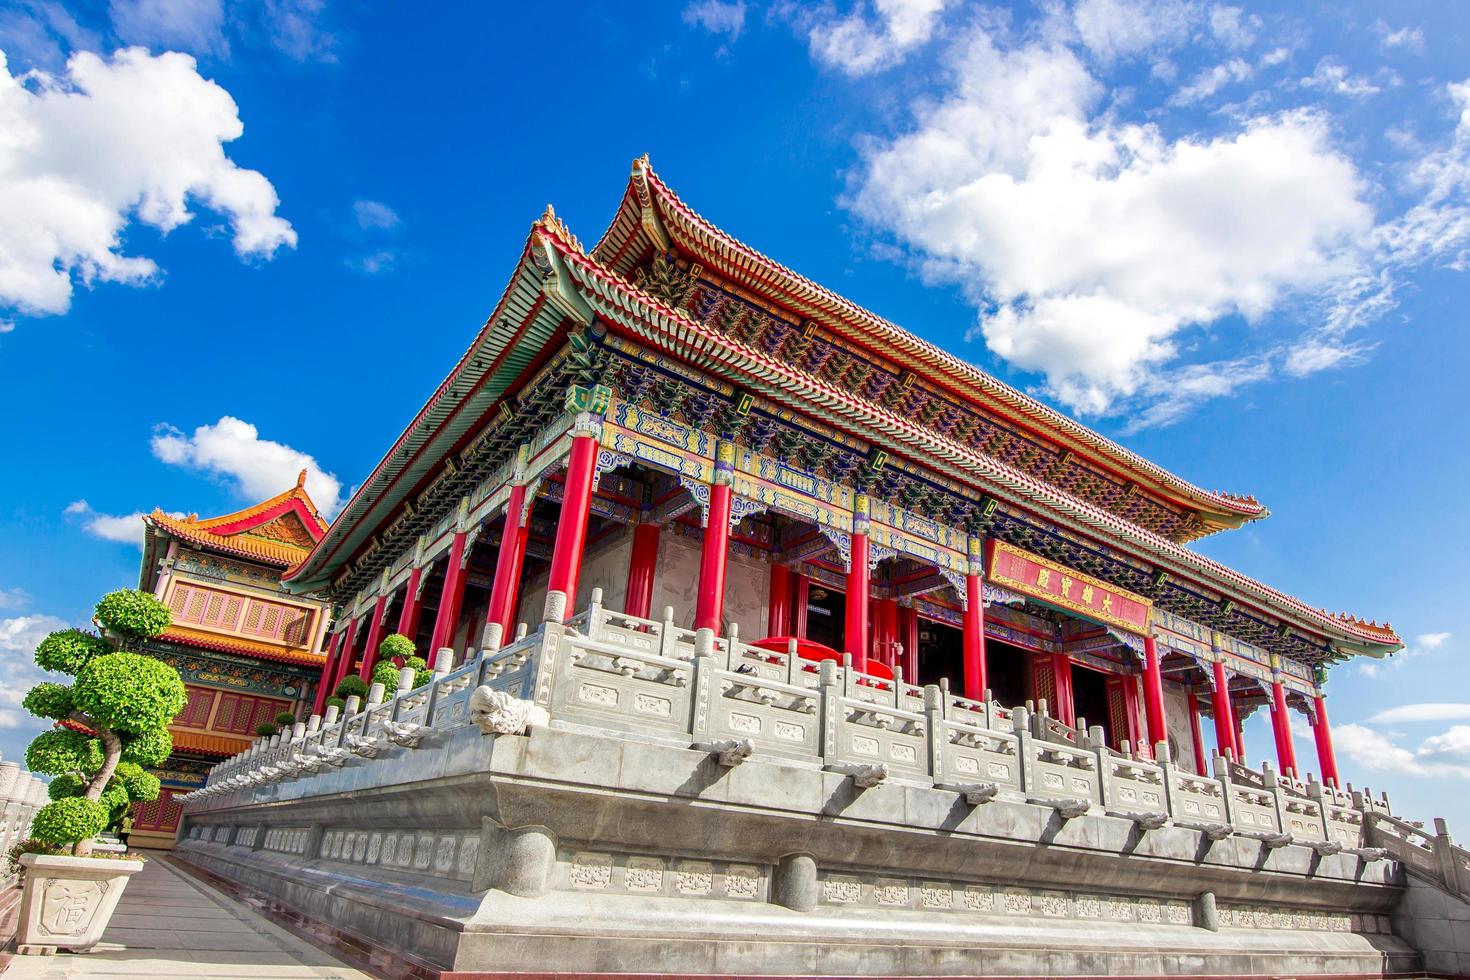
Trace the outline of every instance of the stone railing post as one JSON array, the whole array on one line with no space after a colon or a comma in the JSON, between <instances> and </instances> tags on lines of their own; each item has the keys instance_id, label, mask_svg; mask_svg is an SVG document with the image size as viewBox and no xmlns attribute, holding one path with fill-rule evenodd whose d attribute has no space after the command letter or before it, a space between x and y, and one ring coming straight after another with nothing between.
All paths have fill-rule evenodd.
<instances>
[{"instance_id":1,"label":"stone railing post","mask_svg":"<svg viewBox=\"0 0 1470 980\"><path fill-rule=\"evenodd\" d=\"M1019 769L1020 793L1027 794L1032 793L1036 782L1033 764L1033 735L1031 729L1031 717L1026 707L1018 707L1013 710L1013 730L1017 738L1017 753ZM1043 701L1042 710L1045 710Z\"/></svg>"},{"instance_id":2,"label":"stone railing post","mask_svg":"<svg viewBox=\"0 0 1470 980\"><path fill-rule=\"evenodd\" d=\"M935 783L939 784L945 782L944 761L944 747L948 736L943 721L944 710L943 693L939 687L931 684L923 688L925 722L927 727L929 750L929 772Z\"/></svg>"},{"instance_id":3,"label":"stone railing post","mask_svg":"<svg viewBox=\"0 0 1470 980\"><path fill-rule=\"evenodd\" d=\"M1231 763L1228 758L1217 752L1213 759L1213 766L1215 778L1220 782L1222 790L1222 801L1224 812L1224 822L1232 828L1237 829L1234 812L1234 802L1229 768Z\"/></svg>"},{"instance_id":4,"label":"stone railing post","mask_svg":"<svg viewBox=\"0 0 1470 980\"><path fill-rule=\"evenodd\" d=\"M693 677L692 692L693 708L691 724L691 739L696 744L707 740L710 728L712 707L721 694L716 685L716 674L718 663L711 650L708 654L702 654L695 657L693 663Z\"/></svg>"},{"instance_id":5,"label":"stone railing post","mask_svg":"<svg viewBox=\"0 0 1470 980\"><path fill-rule=\"evenodd\" d=\"M1111 798L1111 783L1113 770L1104 730L1101 725L1096 725L1087 730L1086 736L1096 760L1100 803L1105 808L1109 805ZM1079 743L1081 733L1079 730Z\"/></svg>"},{"instance_id":6,"label":"stone railing post","mask_svg":"<svg viewBox=\"0 0 1470 980\"><path fill-rule=\"evenodd\" d=\"M1433 839L1433 847L1440 869L1441 875L1448 890L1453 894L1458 895L1463 893L1466 887L1470 887L1470 881L1462 882L1454 858L1453 839L1449 833L1446 820L1441 817L1434 817L1435 835Z\"/></svg>"},{"instance_id":7,"label":"stone railing post","mask_svg":"<svg viewBox=\"0 0 1470 980\"><path fill-rule=\"evenodd\" d=\"M841 712L841 692L837 689L840 682L837 675L838 669L835 661L827 660L821 662L819 670L819 715L822 721L820 758L823 765L832 765L840 762L838 749L837 736L840 727L839 712Z\"/></svg>"}]
</instances>

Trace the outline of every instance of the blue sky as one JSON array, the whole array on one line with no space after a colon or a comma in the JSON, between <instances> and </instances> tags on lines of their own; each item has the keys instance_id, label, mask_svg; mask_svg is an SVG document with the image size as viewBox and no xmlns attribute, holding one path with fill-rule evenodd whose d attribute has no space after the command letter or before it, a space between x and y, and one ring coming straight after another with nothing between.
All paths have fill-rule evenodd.
<instances>
[{"instance_id":1,"label":"blue sky","mask_svg":"<svg viewBox=\"0 0 1470 980\"><path fill-rule=\"evenodd\" d=\"M1403 813L1470 820L1470 670L1465 666L1467 433L1466 248L1470 246L1470 22L1450 3L1235 5L1197 0L1101 0L993 7L919 0L813 6L778 3L571 4L549 17L529 6L344 4L326 0L52 3L23 0L0 9L0 298L0 430L11 466L0 488L0 753L16 759L36 727L18 709L34 642L50 628L86 621L97 594L137 580L137 511L224 512L287 487L303 464L324 507L360 480L464 348L498 296L530 225L548 201L586 242L600 235L639 153L701 213L759 249L1067 411L1202 486L1257 494L1274 512L1267 521L1201 542L1201 551L1314 604L1393 622L1410 646L1389 664L1337 667L1328 686L1344 776L1390 790ZM1246 725L1256 759L1271 750L1264 711Z\"/></svg>"}]
</instances>

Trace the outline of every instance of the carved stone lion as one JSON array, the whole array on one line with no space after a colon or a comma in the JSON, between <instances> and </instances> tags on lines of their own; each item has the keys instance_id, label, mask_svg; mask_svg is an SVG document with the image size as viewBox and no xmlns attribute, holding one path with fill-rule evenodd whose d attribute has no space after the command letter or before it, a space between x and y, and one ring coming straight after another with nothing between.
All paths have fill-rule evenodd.
<instances>
[{"instance_id":1,"label":"carved stone lion","mask_svg":"<svg viewBox=\"0 0 1470 980\"><path fill-rule=\"evenodd\" d=\"M493 689L483 684L472 692L469 701L469 720L480 728L484 734L522 734L529 726L548 724L549 716L545 709L528 700L517 698L507 692Z\"/></svg>"}]
</instances>

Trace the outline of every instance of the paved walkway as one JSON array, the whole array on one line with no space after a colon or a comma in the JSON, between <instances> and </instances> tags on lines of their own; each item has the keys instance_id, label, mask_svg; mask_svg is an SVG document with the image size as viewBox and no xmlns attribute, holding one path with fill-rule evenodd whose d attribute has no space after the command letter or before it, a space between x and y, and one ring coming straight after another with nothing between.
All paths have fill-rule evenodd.
<instances>
[{"instance_id":1,"label":"paved walkway","mask_svg":"<svg viewBox=\"0 0 1470 980\"><path fill-rule=\"evenodd\" d=\"M59 953L53 956L14 956L5 972L3 980L91 978L130 976L210 978L311 978L335 980L365 980L370 976L351 967L321 949L267 920L252 908L175 869L160 852L153 852L143 870L130 880L100 945L89 953L77 955Z\"/></svg>"}]
</instances>

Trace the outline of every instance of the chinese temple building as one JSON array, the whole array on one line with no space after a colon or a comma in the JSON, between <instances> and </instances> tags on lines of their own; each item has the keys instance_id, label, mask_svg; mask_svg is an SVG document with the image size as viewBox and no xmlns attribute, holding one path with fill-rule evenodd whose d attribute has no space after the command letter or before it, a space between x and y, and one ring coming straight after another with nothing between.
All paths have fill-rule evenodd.
<instances>
[{"instance_id":1,"label":"chinese temple building","mask_svg":"<svg viewBox=\"0 0 1470 980\"><path fill-rule=\"evenodd\" d=\"M324 596L335 613L308 718L235 754L185 797L176 856L403 976L1418 976L1469 961L1470 851L1393 815L1387 802L1340 775L1323 690L1333 665L1402 648L1391 626L1316 608L1200 555L1191 543L1268 516L1255 498L1203 490L735 240L686 206L643 159L638 159L607 231L586 249L549 208L533 225L488 322L337 517L280 578L289 593ZM325 695L351 673L371 678L383 637L406 634L433 668L328 706ZM1246 760L1242 725L1253 715L1275 735L1273 758ZM1299 754L1288 717L1305 715L1315 744Z\"/></svg>"},{"instance_id":2,"label":"chinese temple building","mask_svg":"<svg viewBox=\"0 0 1470 980\"><path fill-rule=\"evenodd\" d=\"M1339 781L1322 687L1329 666L1352 656L1384 657L1402 646L1391 627L1314 608L1201 556L1188 543L1268 516L1255 498L1204 491L740 243L694 213L640 160L610 228L588 252L550 212L535 225L508 288L484 329L308 558L286 576L291 589L326 590L341 604L322 693L351 670L368 671L380 636L395 629L414 637L425 656L464 658L492 625L504 639L548 610L571 616L598 586L611 607L644 618L671 606L679 626L812 641L921 684L942 682L963 697L1042 706L1059 725L1101 724L1110 745L1148 754L1160 741L1197 773L1215 751L1244 762L1240 724L1263 706L1271 718L1280 772ZM1302 712L1316 733L1317 759L1297 760L1286 712Z\"/></svg>"},{"instance_id":3,"label":"chinese temple building","mask_svg":"<svg viewBox=\"0 0 1470 980\"><path fill-rule=\"evenodd\" d=\"M279 580L286 569L302 560L327 529L305 489L303 471L297 485L267 500L237 512L213 518L175 517L156 509L144 518L145 534L139 588L150 591L171 608L172 624L167 632L145 644L145 651L176 668L185 683L188 702L170 726L175 751L156 772L164 785L158 801L140 804L134 812L134 838L145 846L168 848L173 844L181 807L173 797L202 786L212 765L246 747L255 739L257 726L284 711L303 712L325 659L320 652L328 623L323 601L285 592Z\"/></svg>"}]
</instances>

